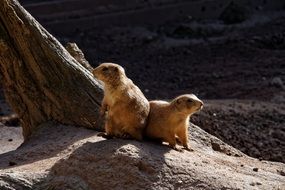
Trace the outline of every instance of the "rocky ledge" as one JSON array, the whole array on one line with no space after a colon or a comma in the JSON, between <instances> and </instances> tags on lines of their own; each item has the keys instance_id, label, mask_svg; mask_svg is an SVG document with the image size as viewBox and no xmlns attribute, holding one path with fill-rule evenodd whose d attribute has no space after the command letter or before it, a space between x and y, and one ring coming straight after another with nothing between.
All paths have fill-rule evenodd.
<instances>
[{"instance_id":1,"label":"rocky ledge","mask_svg":"<svg viewBox=\"0 0 285 190\"><path fill-rule=\"evenodd\" d=\"M96 131L73 126L66 126L53 123L46 123L39 127L38 131L32 136L30 140L23 144L16 150L0 155L0 189L72 189L76 190L81 189L281 189L285 187L285 164L274 162L262 161L249 157L194 125L190 126L190 142L194 152L185 151L179 152L171 149L167 146L147 141L140 142L131 140L116 139L108 140L98 136Z\"/></svg>"}]
</instances>

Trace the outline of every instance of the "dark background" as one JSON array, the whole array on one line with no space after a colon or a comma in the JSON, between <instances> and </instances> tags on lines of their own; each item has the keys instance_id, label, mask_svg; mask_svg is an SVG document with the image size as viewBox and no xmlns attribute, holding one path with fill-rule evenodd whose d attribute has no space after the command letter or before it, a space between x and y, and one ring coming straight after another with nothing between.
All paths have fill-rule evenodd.
<instances>
[{"instance_id":1,"label":"dark background","mask_svg":"<svg viewBox=\"0 0 285 190\"><path fill-rule=\"evenodd\" d=\"M128 76L143 90L149 99L161 99L172 98L183 93L196 93L200 98L215 99L234 98L267 100L279 93L279 88L270 84L275 77L284 81L284 29L284 18L285 2L281 0L268 1L262 0L233 1L229 0L204 1L198 0L152 0L120 1L110 0L106 1L100 0L64 0L43 1L22 0L23 5L54 35L64 44L68 42L76 42L86 55L88 61L94 66L102 62L114 62L120 64L126 68Z\"/></svg>"},{"instance_id":2,"label":"dark background","mask_svg":"<svg viewBox=\"0 0 285 190\"><path fill-rule=\"evenodd\" d=\"M210 1L194 0L119 0L55 0L51 1L37 0L20 0L24 7L49 31L64 44L75 41L82 50L90 64L94 67L103 62L114 62L123 66L126 70L127 75L138 85L149 99L171 99L178 95L185 93L193 93L206 102L206 106L202 111L191 118L192 122L214 135L251 156L262 159L285 162L285 16L285 2L281 0L243 0L239 1L229 0L214 0Z\"/></svg>"}]
</instances>

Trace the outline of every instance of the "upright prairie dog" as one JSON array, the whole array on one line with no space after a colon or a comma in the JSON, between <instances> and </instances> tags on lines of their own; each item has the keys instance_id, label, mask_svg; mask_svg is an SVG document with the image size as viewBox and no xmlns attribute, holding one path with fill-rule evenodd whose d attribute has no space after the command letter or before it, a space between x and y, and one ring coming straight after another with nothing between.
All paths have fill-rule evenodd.
<instances>
[{"instance_id":1,"label":"upright prairie dog","mask_svg":"<svg viewBox=\"0 0 285 190\"><path fill-rule=\"evenodd\" d=\"M143 132L145 128L147 123L147 119L149 112L149 103L141 91L125 74L123 67L113 63L103 63L92 71L93 75L104 83L104 97L102 103L101 109L101 113L105 113L107 112L105 124L105 130L107 137L129 137L134 138L138 140L142 140Z\"/></svg>"},{"instance_id":2,"label":"upright prairie dog","mask_svg":"<svg viewBox=\"0 0 285 190\"><path fill-rule=\"evenodd\" d=\"M202 109L203 102L194 95L192 94L186 94L177 97L170 102L155 100L157 101L150 101L150 111L148 123L145 135L149 138L160 140L169 143L169 146L176 150L178 150L176 147L176 137L178 141L179 140L186 150L191 150L188 145L188 133L189 119L192 114Z\"/></svg>"}]
</instances>

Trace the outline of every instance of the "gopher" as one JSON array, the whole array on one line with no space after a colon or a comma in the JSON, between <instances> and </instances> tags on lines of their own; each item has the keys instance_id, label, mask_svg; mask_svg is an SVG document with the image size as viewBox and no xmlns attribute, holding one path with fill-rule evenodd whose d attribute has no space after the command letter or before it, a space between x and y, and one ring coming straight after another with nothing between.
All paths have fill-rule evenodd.
<instances>
[{"instance_id":1,"label":"gopher","mask_svg":"<svg viewBox=\"0 0 285 190\"><path fill-rule=\"evenodd\" d=\"M150 101L150 112L147 126L145 132L146 137L149 138L167 142L169 143L169 146L176 150L180 150L176 148L176 139L183 145L186 150L192 150L188 145L188 133L189 119L192 114L200 110L203 106L203 102L194 95L192 94L186 94L177 97L170 102L155 100L157 101Z\"/></svg>"},{"instance_id":2,"label":"gopher","mask_svg":"<svg viewBox=\"0 0 285 190\"><path fill-rule=\"evenodd\" d=\"M132 138L139 140L142 140L143 136L143 132L146 126L147 122L147 118L150 110L148 101L144 95L138 87L127 77L123 68L119 65L112 63L103 63L92 71L93 75L104 83L104 96L101 107L101 113L104 114L106 113L105 128L105 136L111 138L111 137Z\"/></svg>"}]
</instances>

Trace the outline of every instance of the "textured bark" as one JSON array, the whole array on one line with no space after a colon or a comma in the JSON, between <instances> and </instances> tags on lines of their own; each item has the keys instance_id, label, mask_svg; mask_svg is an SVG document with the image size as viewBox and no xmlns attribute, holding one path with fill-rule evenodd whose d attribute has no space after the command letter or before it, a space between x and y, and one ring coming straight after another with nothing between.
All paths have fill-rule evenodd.
<instances>
[{"instance_id":1,"label":"textured bark","mask_svg":"<svg viewBox=\"0 0 285 190\"><path fill-rule=\"evenodd\" d=\"M69 43L71 42L67 43L65 47L66 49L70 54L71 55L75 58L75 60L79 62L82 66L86 68L87 70L92 71L93 68L92 67L87 60L86 60L84 55L81 49L80 50L76 43Z\"/></svg>"},{"instance_id":2,"label":"textured bark","mask_svg":"<svg viewBox=\"0 0 285 190\"><path fill-rule=\"evenodd\" d=\"M98 112L103 93L102 87L89 71L76 61L56 39L50 34L15 0L0 0L0 67L3 77L3 82L6 98L12 108L19 116L23 130L24 137L26 140L40 124L47 121L52 120L66 124L78 125L90 128L101 129L101 119Z\"/></svg>"}]
</instances>

